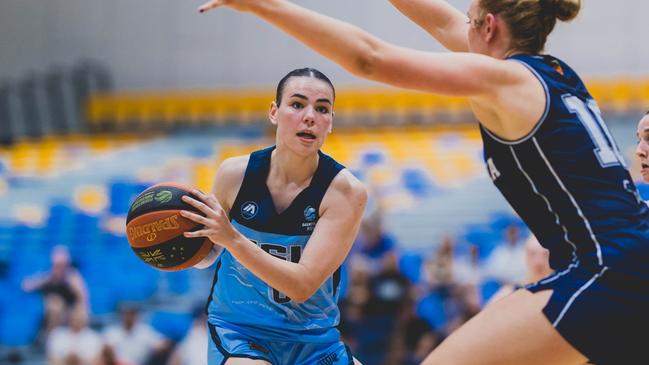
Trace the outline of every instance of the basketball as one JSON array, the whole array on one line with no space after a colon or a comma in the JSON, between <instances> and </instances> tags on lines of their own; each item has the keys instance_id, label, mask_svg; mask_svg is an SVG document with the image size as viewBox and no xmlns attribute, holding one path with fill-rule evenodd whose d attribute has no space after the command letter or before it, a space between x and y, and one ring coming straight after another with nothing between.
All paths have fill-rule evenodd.
<instances>
[{"instance_id":1,"label":"basketball","mask_svg":"<svg viewBox=\"0 0 649 365\"><path fill-rule=\"evenodd\" d=\"M128 210L126 226L127 238L130 246L137 256L146 264L157 269L167 271L176 271L191 267L201 261L210 251L213 243L208 239L203 237L191 238L184 237L183 232L200 230L203 226L181 216L179 211L186 210L202 214L198 210L182 201L182 196L190 194L191 187L181 184L170 182L164 182L152 186L138 195Z\"/></svg>"}]
</instances>

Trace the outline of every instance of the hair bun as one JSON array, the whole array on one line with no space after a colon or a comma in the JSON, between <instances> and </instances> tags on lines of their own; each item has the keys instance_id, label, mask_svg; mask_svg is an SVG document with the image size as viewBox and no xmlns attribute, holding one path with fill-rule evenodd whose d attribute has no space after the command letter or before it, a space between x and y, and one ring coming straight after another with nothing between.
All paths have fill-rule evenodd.
<instances>
[{"instance_id":1,"label":"hair bun","mask_svg":"<svg viewBox=\"0 0 649 365\"><path fill-rule=\"evenodd\" d=\"M542 6L547 12L555 15L559 20L564 21L569 21L575 18L578 14L581 8L581 0L539 0Z\"/></svg>"}]
</instances>

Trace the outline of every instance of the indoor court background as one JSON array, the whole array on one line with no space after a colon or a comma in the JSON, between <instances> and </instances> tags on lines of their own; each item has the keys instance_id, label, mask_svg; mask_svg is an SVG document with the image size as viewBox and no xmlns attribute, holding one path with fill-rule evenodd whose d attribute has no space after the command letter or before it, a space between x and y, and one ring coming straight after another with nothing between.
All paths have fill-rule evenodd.
<instances>
[{"instance_id":1,"label":"indoor court background","mask_svg":"<svg viewBox=\"0 0 649 365\"><path fill-rule=\"evenodd\" d=\"M138 261L126 242L124 227L126 211L133 198L152 183L173 180L208 190L220 160L272 144L273 130L265 118L277 81L291 69L314 66L328 75L337 87L336 120L323 150L349 167L372 191L363 230L345 266L341 331L363 364L411 364L419 348L432 348L441 338L481 307L498 288L517 274L500 267L494 252L507 247L506 236L513 237L511 255L523 268L522 243L529 232L492 185L483 166L480 136L465 100L393 89L358 79L255 18L225 9L199 16L195 10L199 2L171 0L108 1L92 0L1 0L0 5L0 363L45 364L47 338L39 330L43 320L43 297L20 289L24 279L50 269L50 251L57 245L66 246L89 291L90 329L98 334L120 322L118 309L125 305L141 309L141 321L152 326L167 342L141 364L166 364L176 344L185 339L197 309L204 305L212 279L212 270L187 270L175 273L160 273ZM638 168L633 156L636 123L649 107L649 51L645 21L649 3L641 0L603 1L585 0L579 17L569 25L559 23L548 44L547 51L565 60L580 73L595 96L636 180ZM296 2L351 22L390 42L436 52L441 47L383 0L310 0ZM649 200L649 186L638 183L644 198ZM448 1L465 10L469 1Z\"/></svg>"}]
</instances>

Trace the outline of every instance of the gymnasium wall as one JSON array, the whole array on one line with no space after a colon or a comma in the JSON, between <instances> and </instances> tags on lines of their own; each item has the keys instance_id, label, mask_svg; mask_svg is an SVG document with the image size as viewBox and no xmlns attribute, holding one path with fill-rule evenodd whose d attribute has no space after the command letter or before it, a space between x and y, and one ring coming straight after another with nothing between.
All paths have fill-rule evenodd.
<instances>
[{"instance_id":1,"label":"gymnasium wall","mask_svg":"<svg viewBox=\"0 0 649 365\"><path fill-rule=\"evenodd\" d=\"M345 71L320 57L252 16L225 10L199 15L195 10L202 0L46 0L1 0L0 8L0 78L16 78L30 71L42 71L53 65L69 65L80 59L100 60L113 71L116 89L123 90L243 87L272 85L289 69L306 65L318 67L330 75L340 85L361 82ZM614 2L599 0L584 0L583 12L573 24L560 26L550 40L548 51L561 56L587 77L606 76L649 75L649 49L646 45L646 16L649 12L649 2L642 0L622 0ZM439 46L426 34L402 16L385 0L297 0L300 4L349 21L389 41L425 50L440 50ZM469 0L449 1L464 10L468 7Z\"/></svg>"}]
</instances>

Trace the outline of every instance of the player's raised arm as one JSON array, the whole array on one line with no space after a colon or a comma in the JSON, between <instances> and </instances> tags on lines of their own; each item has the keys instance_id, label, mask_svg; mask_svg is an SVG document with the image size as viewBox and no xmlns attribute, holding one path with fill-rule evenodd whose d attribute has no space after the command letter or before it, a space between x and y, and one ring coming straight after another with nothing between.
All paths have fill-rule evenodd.
<instances>
[{"instance_id":1,"label":"player's raised arm","mask_svg":"<svg viewBox=\"0 0 649 365\"><path fill-rule=\"evenodd\" d=\"M399 11L426 31L439 41L443 46L452 51L461 52L468 52L467 33L469 25L467 16L451 5L444 0L389 0Z\"/></svg>"},{"instance_id":2,"label":"player's raised arm","mask_svg":"<svg viewBox=\"0 0 649 365\"><path fill-rule=\"evenodd\" d=\"M342 21L320 14L284 0L253 1L249 0L219 0L208 3L199 9L204 11L215 7L226 6L242 11L253 13L287 33L319 53L340 65L357 76L395 86L443 94L469 96L495 96L499 86L512 84L529 78L528 72L520 72L522 68L512 67L507 62L483 55L462 53L431 53L412 50L387 43L357 27Z\"/></svg>"}]
</instances>

